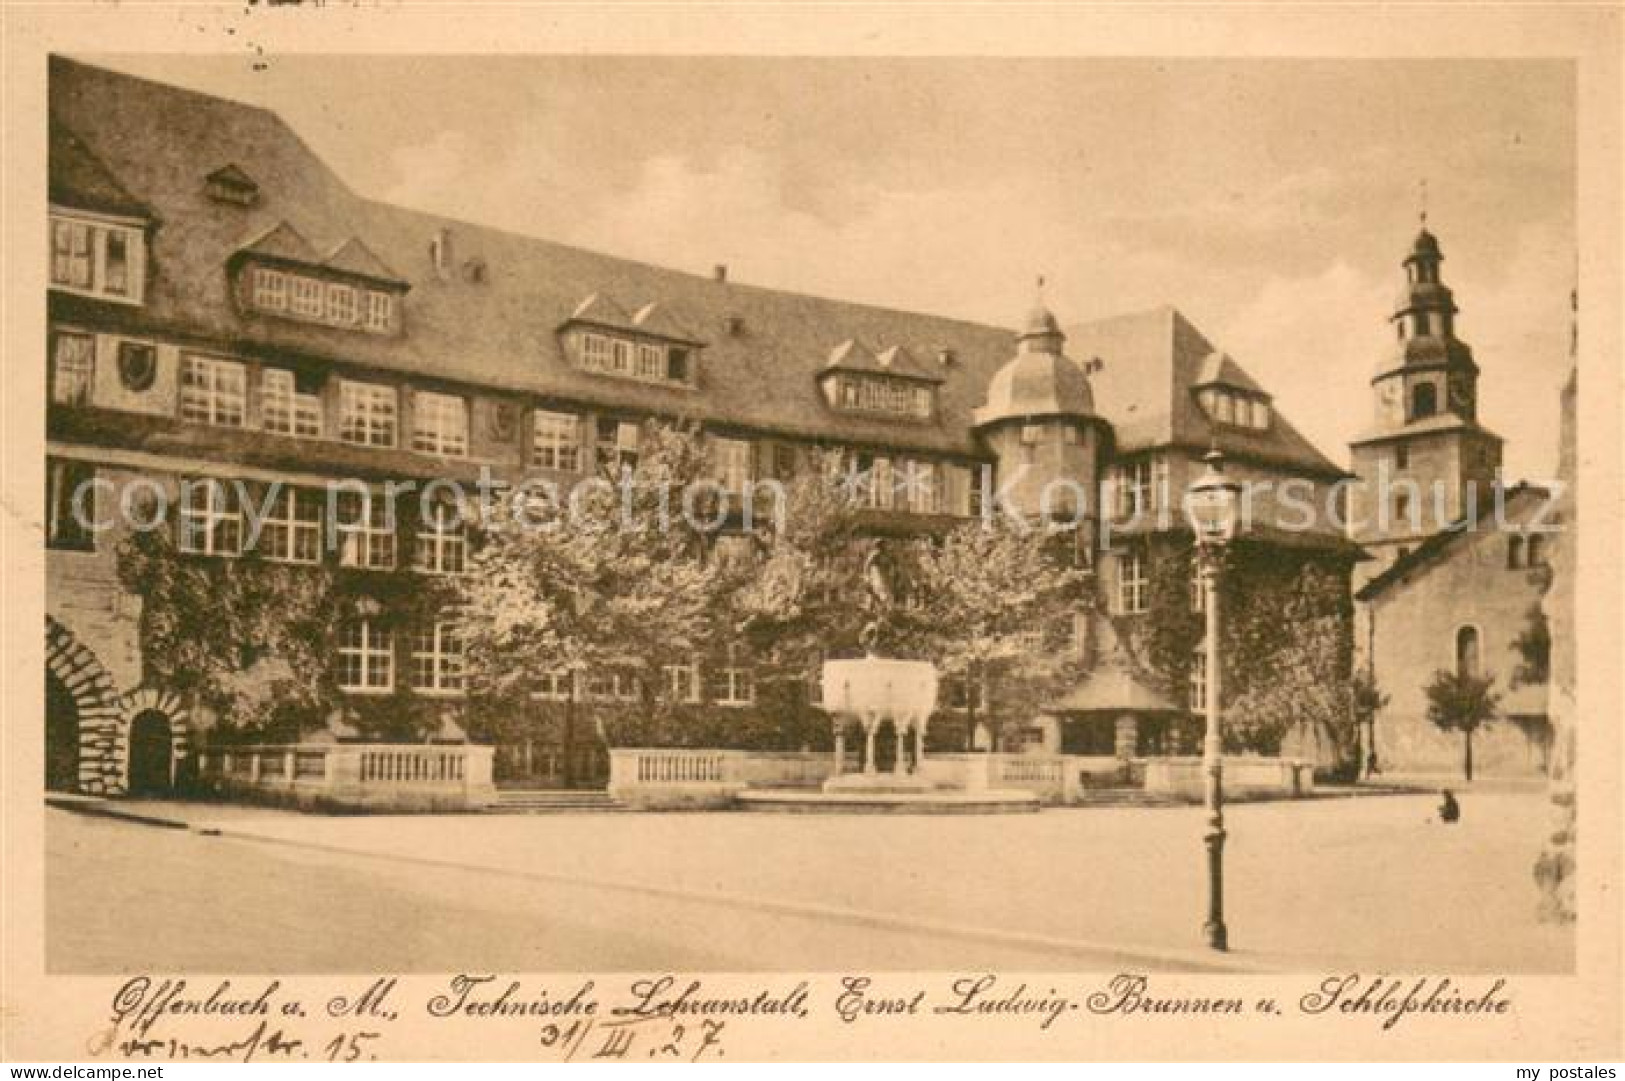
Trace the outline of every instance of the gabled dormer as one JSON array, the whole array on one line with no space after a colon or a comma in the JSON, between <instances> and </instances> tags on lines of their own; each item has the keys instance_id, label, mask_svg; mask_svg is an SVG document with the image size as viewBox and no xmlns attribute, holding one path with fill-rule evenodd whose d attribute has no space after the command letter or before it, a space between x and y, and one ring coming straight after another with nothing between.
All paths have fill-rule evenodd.
<instances>
[{"instance_id":1,"label":"gabled dormer","mask_svg":"<svg viewBox=\"0 0 1625 1081\"><path fill-rule=\"evenodd\" d=\"M154 224L152 212L129 192L71 131L53 122L50 129L49 156L49 185L50 287L55 291L132 305L144 303L148 240Z\"/></svg>"},{"instance_id":2,"label":"gabled dormer","mask_svg":"<svg viewBox=\"0 0 1625 1081\"><path fill-rule=\"evenodd\" d=\"M283 220L234 251L227 267L240 310L260 315L377 334L396 334L400 327L400 301L410 287L358 238L348 238L323 257L291 224Z\"/></svg>"},{"instance_id":3,"label":"gabled dormer","mask_svg":"<svg viewBox=\"0 0 1625 1081\"><path fill-rule=\"evenodd\" d=\"M817 377L826 402L836 410L860 414L879 414L908 419L930 421L938 415L937 388L944 381L942 375L916 359L903 345L891 345L875 353L854 337L835 345Z\"/></svg>"},{"instance_id":4,"label":"gabled dormer","mask_svg":"<svg viewBox=\"0 0 1625 1081\"><path fill-rule=\"evenodd\" d=\"M1268 430L1271 423L1270 395L1226 353L1215 351L1205 358L1192 388L1206 416L1215 424L1258 430Z\"/></svg>"},{"instance_id":5,"label":"gabled dormer","mask_svg":"<svg viewBox=\"0 0 1625 1081\"><path fill-rule=\"evenodd\" d=\"M632 314L605 293L594 293L584 298L557 329L562 348L572 364L582 370L598 374L675 387L692 387L698 384L698 356L704 345L665 304L648 302Z\"/></svg>"}]
</instances>

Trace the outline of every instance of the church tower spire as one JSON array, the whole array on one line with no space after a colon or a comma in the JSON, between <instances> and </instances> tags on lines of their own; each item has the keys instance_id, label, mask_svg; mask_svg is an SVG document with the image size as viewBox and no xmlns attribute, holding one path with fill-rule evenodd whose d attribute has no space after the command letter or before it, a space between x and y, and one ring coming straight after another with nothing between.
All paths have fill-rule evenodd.
<instances>
[{"instance_id":1,"label":"church tower spire","mask_svg":"<svg viewBox=\"0 0 1625 1081\"><path fill-rule=\"evenodd\" d=\"M1351 444L1352 467L1360 480L1350 502L1350 535L1378 558L1367 571L1379 571L1466 514L1488 496L1498 479L1501 462L1501 439L1480 425L1478 417L1478 369L1471 347L1457 336L1458 306L1441 273L1444 255L1438 238L1428 229L1424 194L1421 226L1402 261L1404 281L1389 320L1395 340L1373 374L1374 425Z\"/></svg>"}]
</instances>

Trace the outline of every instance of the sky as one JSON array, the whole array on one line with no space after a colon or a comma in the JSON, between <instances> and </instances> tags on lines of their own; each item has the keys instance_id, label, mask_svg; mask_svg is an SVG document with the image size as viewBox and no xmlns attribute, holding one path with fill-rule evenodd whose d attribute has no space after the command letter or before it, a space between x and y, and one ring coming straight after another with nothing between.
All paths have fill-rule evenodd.
<instances>
[{"instance_id":1,"label":"sky","mask_svg":"<svg viewBox=\"0 0 1625 1081\"><path fill-rule=\"evenodd\" d=\"M1568 61L1436 60L885 59L604 57L232 57L82 57L88 61L275 109L355 190L374 198L698 273L726 263L732 280L1016 327L1043 276L1043 300L1065 325L1171 303L1256 377L1288 417L1335 462L1348 463L1347 441L1371 422L1370 375L1393 341L1388 322L1424 204L1479 367L1481 421L1505 438L1508 479L1549 477L1556 460L1558 391L1567 372L1575 264L1575 90Z\"/></svg>"}]
</instances>

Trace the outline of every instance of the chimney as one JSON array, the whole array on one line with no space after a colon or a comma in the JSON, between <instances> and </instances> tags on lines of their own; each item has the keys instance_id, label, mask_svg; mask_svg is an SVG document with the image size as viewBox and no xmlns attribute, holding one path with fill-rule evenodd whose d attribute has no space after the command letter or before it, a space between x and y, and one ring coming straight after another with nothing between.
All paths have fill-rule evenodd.
<instances>
[{"instance_id":1,"label":"chimney","mask_svg":"<svg viewBox=\"0 0 1625 1081\"><path fill-rule=\"evenodd\" d=\"M451 230L445 226L437 229L430 243L430 256L434 271L440 279L447 280L452 276L454 263Z\"/></svg>"},{"instance_id":2,"label":"chimney","mask_svg":"<svg viewBox=\"0 0 1625 1081\"><path fill-rule=\"evenodd\" d=\"M726 283L728 276L728 268L726 264L719 263L714 265L713 270L713 280L719 283Z\"/></svg>"}]
</instances>

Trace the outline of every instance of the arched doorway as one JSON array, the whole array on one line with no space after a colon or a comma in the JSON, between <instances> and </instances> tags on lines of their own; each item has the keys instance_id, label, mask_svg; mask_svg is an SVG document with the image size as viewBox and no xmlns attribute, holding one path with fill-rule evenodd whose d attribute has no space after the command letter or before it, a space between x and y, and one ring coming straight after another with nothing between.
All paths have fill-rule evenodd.
<instances>
[{"instance_id":1,"label":"arched doorway","mask_svg":"<svg viewBox=\"0 0 1625 1081\"><path fill-rule=\"evenodd\" d=\"M166 794L171 790L173 781L173 741L170 721L161 711L149 709L136 714L131 724L129 739L129 777L127 791L132 795L151 795Z\"/></svg>"},{"instance_id":2,"label":"arched doorway","mask_svg":"<svg viewBox=\"0 0 1625 1081\"><path fill-rule=\"evenodd\" d=\"M54 673L46 671L45 787L50 791L72 791L77 789L79 781L79 762L80 720L78 708L73 695Z\"/></svg>"}]
</instances>

